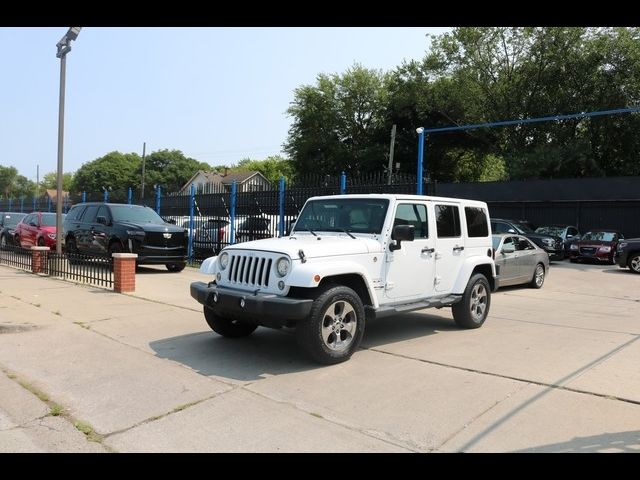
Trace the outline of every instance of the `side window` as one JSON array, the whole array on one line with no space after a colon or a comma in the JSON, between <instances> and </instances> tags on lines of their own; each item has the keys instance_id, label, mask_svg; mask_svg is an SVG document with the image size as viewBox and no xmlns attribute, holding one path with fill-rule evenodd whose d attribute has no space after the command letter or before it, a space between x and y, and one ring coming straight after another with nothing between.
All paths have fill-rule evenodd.
<instances>
[{"instance_id":1,"label":"side window","mask_svg":"<svg viewBox=\"0 0 640 480\"><path fill-rule=\"evenodd\" d=\"M488 237L489 232L486 213L484 209L475 207L464 207L468 236L471 237Z\"/></svg>"},{"instance_id":2,"label":"side window","mask_svg":"<svg viewBox=\"0 0 640 480\"><path fill-rule=\"evenodd\" d=\"M99 209L99 205L91 205L86 208L86 209L82 217L82 221L88 223L95 223L96 218L98 209Z\"/></svg>"},{"instance_id":3,"label":"side window","mask_svg":"<svg viewBox=\"0 0 640 480\"><path fill-rule=\"evenodd\" d=\"M519 251L530 250L534 248L531 244L528 239L520 237L515 237L516 243L516 250Z\"/></svg>"},{"instance_id":4,"label":"side window","mask_svg":"<svg viewBox=\"0 0 640 480\"><path fill-rule=\"evenodd\" d=\"M459 210L457 206L447 205L436 205L435 210L437 229L437 234L438 238L457 237L461 237Z\"/></svg>"},{"instance_id":5,"label":"side window","mask_svg":"<svg viewBox=\"0 0 640 480\"><path fill-rule=\"evenodd\" d=\"M510 228L509 225L503 222L495 222L495 227L494 229L494 224L492 224L492 228L495 234L496 233L511 233L513 232L509 232Z\"/></svg>"},{"instance_id":6,"label":"side window","mask_svg":"<svg viewBox=\"0 0 640 480\"><path fill-rule=\"evenodd\" d=\"M81 214L85 208L84 206L75 206L77 207L72 207L71 211L67 214L67 219L72 220L76 220L80 218Z\"/></svg>"},{"instance_id":7,"label":"side window","mask_svg":"<svg viewBox=\"0 0 640 480\"><path fill-rule=\"evenodd\" d=\"M568 229L568 234L574 236L578 234L578 233L577 229L571 227L571 228Z\"/></svg>"},{"instance_id":8,"label":"side window","mask_svg":"<svg viewBox=\"0 0 640 480\"><path fill-rule=\"evenodd\" d=\"M413 225L415 228L415 238L428 238L428 226L426 205L420 204L399 204L397 207L394 222L394 227L397 225Z\"/></svg>"},{"instance_id":9,"label":"side window","mask_svg":"<svg viewBox=\"0 0 640 480\"><path fill-rule=\"evenodd\" d=\"M107 207L103 205L104 206L100 206L98 211L96 217L101 216L105 217L109 222L111 218Z\"/></svg>"},{"instance_id":10,"label":"side window","mask_svg":"<svg viewBox=\"0 0 640 480\"><path fill-rule=\"evenodd\" d=\"M30 214L25 217L23 221L24 224L28 225L32 222L34 221L33 215Z\"/></svg>"},{"instance_id":11,"label":"side window","mask_svg":"<svg viewBox=\"0 0 640 480\"><path fill-rule=\"evenodd\" d=\"M503 248L508 245L512 246L515 250L514 238L512 237L505 237L503 244Z\"/></svg>"}]
</instances>

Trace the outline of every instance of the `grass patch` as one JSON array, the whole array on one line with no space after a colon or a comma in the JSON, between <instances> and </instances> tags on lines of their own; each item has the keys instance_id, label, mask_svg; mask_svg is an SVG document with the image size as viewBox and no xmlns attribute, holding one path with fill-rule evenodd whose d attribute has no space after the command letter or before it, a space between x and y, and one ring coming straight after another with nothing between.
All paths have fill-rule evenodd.
<instances>
[{"instance_id":1,"label":"grass patch","mask_svg":"<svg viewBox=\"0 0 640 480\"><path fill-rule=\"evenodd\" d=\"M75 428L87 436L87 440L100 443L102 440L102 436L96 433L92 426L87 423L80 421L76 421L74 424Z\"/></svg>"},{"instance_id":2,"label":"grass patch","mask_svg":"<svg viewBox=\"0 0 640 480\"><path fill-rule=\"evenodd\" d=\"M83 322L77 321L72 322L82 328L87 329L87 330L91 328Z\"/></svg>"},{"instance_id":3,"label":"grass patch","mask_svg":"<svg viewBox=\"0 0 640 480\"><path fill-rule=\"evenodd\" d=\"M61 316L61 315L60 311L53 311L55 312L51 312L55 315Z\"/></svg>"},{"instance_id":4,"label":"grass patch","mask_svg":"<svg viewBox=\"0 0 640 480\"><path fill-rule=\"evenodd\" d=\"M32 305L39 308L40 306L41 308L41 304L39 303L33 303Z\"/></svg>"},{"instance_id":5,"label":"grass patch","mask_svg":"<svg viewBox=\"0 0 640 480\"><path fill-rule=\"evenodd\" d=\"M50 408L50 415L53 416L60 416L63 412L64 411L63 407L55 403L53 403Z\"/></svg>"},{"instance_id":6,"label":"grass patch","mask_svg":"<svg viewBox=\"0 0 640 480\"><path fill-rule=\"evenodd\" d=\"M321 414L314 412L310 412L310 416L311 415L315 417L323 419L324 418Z\"/></svg>"}]
</instances>

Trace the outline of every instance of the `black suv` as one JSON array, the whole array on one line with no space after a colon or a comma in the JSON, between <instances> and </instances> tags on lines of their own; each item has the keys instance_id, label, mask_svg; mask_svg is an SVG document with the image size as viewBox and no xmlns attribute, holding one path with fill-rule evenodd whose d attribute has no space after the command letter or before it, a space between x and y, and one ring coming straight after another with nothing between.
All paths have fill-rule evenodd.
<instances>
[{"instance_id":1,"label":"black suv","mask_svg":"<svg viewBox=\"0 0 640 480\"><path fill-rule=\"evenodd\" d=\"M563 260L565 257L565 253L563 241L559 236L548 234L544 234L536 233L526 225L518 221L492 218L490 218L491 223L492 233L496 234L507 233L513 233L522 235L526 237L549 254L550 260Z\"/></svg>"},{"instance_id":2,"label":"black suv","mask_svg":"<svg viewBox=\"0 0 640 480\"><path fill-rule=\"evenodd\" d=\"M27 215L24 213L2 212L4 213L0 213L0 248L3 248L14 243L13 241L17 224Z\"/></svg>"},{"instance_id":3,"label":"black suv","mask_svg":"<svg viewBox=\"0 0 640 480\"><path fill-rule=\"evenodd\" d=\"M628 267L633 272L640 275L640 238L635 238L633 239L621 239L617 246L615 257L615 262L622 268Z\"/></svg>"},{"instance_id":4,"label":"black suv","mask_svg":"<svg viewBox=\"0 0 640 480\"><path fill-rule=\"evenodd\" d=\"M165 264L168 270L176 272L183 270L186 266L188 233L184 228L166 223L152 208L137 205L102 203L83 203L73 206L66 216L63 226L63 237L65 244L65 250L69 253L79 253L93 255L110 255L114 253L134 253L138 255L137 264Z\"/></svg>"}]
</instances>

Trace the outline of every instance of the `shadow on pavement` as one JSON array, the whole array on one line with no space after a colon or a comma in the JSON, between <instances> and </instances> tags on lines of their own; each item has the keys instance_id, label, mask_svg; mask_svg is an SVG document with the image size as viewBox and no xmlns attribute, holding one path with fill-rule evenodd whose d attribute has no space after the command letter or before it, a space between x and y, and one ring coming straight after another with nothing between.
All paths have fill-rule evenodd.
<instances>
[{"instance_id":1,"label":"shadow on pavement","mask_svg":"<svg viewBox=\"0 0 640 480\"><path fill-rule=\"evenodd\" d=\"M259 327L251 336L237 339L224 338L210 331L174 337L151 342L150 346L158 356L178 362L206 376L215 376L242 381L254 381L268 376L310 370L323 367L308 359L298 346L295 337L290 332Z\"/></svg>"},{"instance_id":2,"label":"shadow on pavement","mask_svg":"<svg viewBox=\"0 0 640 480\"><path fill-rule=\"evenodd\" d=\"M444 318L437 316L424 313L413 312L398 315L381 319L377 319L367 323L363 340L361 346L367 348L373 348L403 341L410 340L435 334L446 331L454 331L459 329L454 322L452 317L448 318ZM450 311L450 308L444 309Z\"/></svg>"},{"instance_id":3,"label":"shadow on pavement","mask_svg":"<svg viewBox=\"0 0 640 480\"><path fill-rule=\"evenodd\" d=\"M535 452L558 453L576 453L611 452L632 452L636 453L640 452L640 431L627 431L629 432L607 433L598 435L583 437L577 437L565 442L546 445L515 451L518 452Z\"/></svg>"}]
</instances>

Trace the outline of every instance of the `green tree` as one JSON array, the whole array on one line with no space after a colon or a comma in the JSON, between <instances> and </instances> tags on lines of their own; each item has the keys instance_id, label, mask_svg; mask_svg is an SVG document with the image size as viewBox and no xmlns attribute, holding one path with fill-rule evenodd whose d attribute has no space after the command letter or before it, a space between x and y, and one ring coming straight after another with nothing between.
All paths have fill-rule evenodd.
<instances>
[{"instance_id":1,"label":"green tree","mask_svg":"<svg viewBox=\"0 0 640 480\"><path fill-rule=\"evenodd\" d=\"M89 194L100 195L105 188L117 195L111 197L119 201L126 198L126 190L131 186L135 187L140 184L141 157L136 153L129 153L125 154L117 151L113 151L97 159L83 164L76 172L73 178L71 189L73 193L87 192Z\"/></svg>"},{"instance_id":2,"label":"green tree","mask_svg":"<svg viewBox=\"0 0 640 480\"><path fill-rule=\"evenodd\" d=\"M263 175L271 182L275 185L279 180L282 175L289 182L294 176L294 163L290 160L278 155L273 156L270 156L263 160L252 160L248 158L241 160L233 170L242 171L258 171Z\"/></svg>"},{"instance_id":3,"label":"green tree","mask_svg":"<svg viewBox=\"0 0 640 480\"><path fill-rule=\"evenodd\" d=\"M152 153L146 157L145 164L145 196L153 193L153 184L161 185L164 191L169 192L178 192L186 183L198 170L208 171L212 169L209 164L197 160L186 156L179 150L172 150L164 149Z\"/></svg>"},{"instance_id":4,"label":"green tree","mask_svg":"<svg viewBox=\"0 0 640 480\"><path fill-rule=\"evenodd\" d=\"M314 172L328 174L336 174L343 170L353 173L382 168L384 164L384 150L379 143L374 141L378 130L384 123L383 115L387 90L385 86L387 75L380 71L365 68L357 64L341 75L319 74L315 85L306 85L296 89L293 101L287 112L294 120L285 146L297 173Z\"/></svg>"},{"instance_id":5,"label":"green tree","mask_svg":"<svg viewBox=\"0 0 640 480\"><path fill-rule=\"evenodd\" d=\"M57 172L49 172L44 175L41 181L41 187L45 189L57 189ZM74 173L72 172L64 172L63 175L63 180L62 191L68 191L72 188Z\"/></svg>"},{"instance_id":6,"label":"green tree","mask_svg":"<svg viewBox=\"0 0 640 480\"><path fill-rule=\"evenodd\" d=\"M18 170L14 167L5 167L0 165L0 192L6 198L12 197L12 195L16 179L18 175Z\"/></svg>"}]
</instances>

